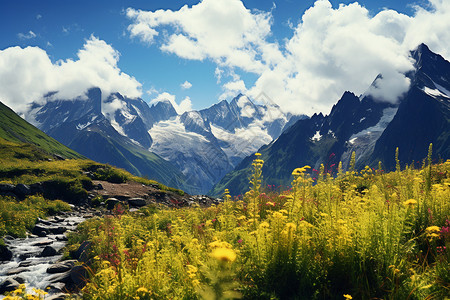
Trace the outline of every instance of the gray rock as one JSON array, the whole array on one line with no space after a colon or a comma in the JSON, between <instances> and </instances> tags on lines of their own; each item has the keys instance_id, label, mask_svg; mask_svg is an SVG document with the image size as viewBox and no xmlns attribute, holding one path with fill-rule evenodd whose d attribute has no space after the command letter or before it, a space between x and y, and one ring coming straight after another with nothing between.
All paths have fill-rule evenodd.
<instances>
[{"instance_id":1,"label":"gray rock","mask_svg":"<svg viewBox=\"0 0 450 300\"><path fill-rule=\"evenodd\" d=\"M36 246L40 247L41 246L45 246L49 245L53 243L53 240L49 239L44 239L44 240L37 242L31 244L30 246Z\"/></svg>"},{"instance_id":2,"label":"gray rock","mask_svg":"<svg viewBox=\"0 0 450 300\"><path fill-rule=\"evenodd\" d=\"M0 261L9 261L11 260L13 255L11 251L4 245L0 245Z\"/></svg>"},{"instance_id":3,"label":"gray rock","mask_svg":"<svg viewBox=\"0 0 450 300\"><path fill-rule=\"evenodd\" d=\"M0 284L0 294L4 294L5 292L9 292L14 290L19 287L20 283L15 280L12 278L8 278Z\"/></svg>"},{"instance_id":4,"label":"gray rock","mask_svg":"<svg viewBox=\"0 0 450 300\"><path fill-rule=\"evenodd\" d=\"M121 202L118 199L114 198L108 198L106 201L106 207L108 210L112 210L115 206L117 204Z\"/></svg>"},{"instance_id":5,"label":"gray rock","mask_svg":"<svg viewBox=\"0 0 450 300\"><path fill-rule=\"evenodd\" d=\"M70 270L74 267L76 260L67 260L69 261L65 261L54 264L48 268L47 268L46 272L50 274L62 273L66 272Z\"/></svg>"},{"instance_id":6,"label":"gray rock","mask_svg":"<svg viewBox=\"0 0 450 300\"><path fill-rule=\"evenodd\" d=\"M70 277L74 286L76 290L78 290L84 287L89 278L89 275L87 270L86 267L79 265L81 266L74 266L70 272Z\"/></svg>"},{"instance_id":7,"label":"gray rock","mask_svg":"<svg viewBox=\"0 0 450 300\"><path fill-rule=\"evenodd\" d=\"M142 207L146 205L147 204L145 199L141 198L131 198L129 199L128 200L128 204L133 207Z\"/></svg>"},{"instance_id":8,"label":"gray rock","mask_svg":"<svg viewBox=\"0 0 450 300\"><path fill-rule=\"evenodd\" d=\"M48 235L49 231L48 232L48 227L45 227L41 225L37 224L33 229L31 233L40 237L46 237Z\"/></svg>"},{"instance_id":9,"label":"gray rock","mask_svg":"<svg viewBox=\"0 0 450 300\"><path fill-rule=\"evenodd\" d=\"M23 261L19 263L19 267L28 267L32 265L32 261Z\"/></svg>"},{"instance_id":10,"label":"gray rock","mask_svg":"<svg viewBox=\"0 0 450 300\"><path fill-rule=\"evenodd\" d=\"M47 280L51 283L59 283L61 282L67 284L71 282L70 271L66 271L68 272L60 273L56 273L53 275L48 277Z\"/></svg>"},{"instance_id":11,"label":"gray rock","mask_svg":"<svg viewBox=\"0 0 450 300\"><path fill-rule=\"evenodd\" d=\"M56 293L58 294L49 295L51 296L44 298L47 300L63 300L67 299L67 297L71 295L63 293Z\"/></svg>"},{"instance_id":12,"label":"gray rock","mask_svg":"<svg viewBox=\"0 0 450 300\"><path fill-rule=\"evenodd\" d=\"M80 261L84 262L88 260L88 252L91 246L91 242L87 241L84 241L79 247L76 251L71 252L71 257Z\"/></svg>"},{"instance_id":13,"label":"gray rock","mask_svg":"<svg viewBox=\"0 0 450 300\"><path fill-rule=\"evenodd\" d=\"M28 268L26 267L20 267L18 268L14 268L9 270L9 271L5 274L9 276L12 275L16 275L21 273L24 272L28 271Z\"/></svg>"},{"instance_id":14,"label":"gray rock","mask_svg":"<svg viewBox=\"0 0 450 300\"><path fill-rule=\"evenodd\" d=\"M49 231L53 234L62 234L67 231L67 228L62 226L57 226L59 227L49 227Z\"/></svg>"},{"instance_id":15,"label":"gray rock","mask_svg":"<svg viewBox=\"0 0 450 300\"><path fill-rule=\"evenodd\" d=\"M20 196L25 197L23 196L31 195L31 190L30 186L23 184L17 184L15 188L14 189L14 193Z\"/></svg>"},{"instance_id":16,"label":"gray rock","mask_svg":"<svg viewBox=\"0 0 450 300\"><path fill-rule=\"evenodd\" d=\"M43 250L39 256L40 257L48 257L57 255L58 253L54 248L50 246L46 246Z\"/></svg>"},{"instance_id":17,"label":"gray rock","mask_svg":"<svg viewBox=\"0 0 450 300\"><path fill-rule=\"evenodd\" d=\"M0 184L0 193L2 193L13 192L15 188L15 185L11 184Z\"/></svg>"},{"instance_id":18,"label":"gray rock","mask_svg":"<svg viewBox=\"0 0 450 300\"><path fill-rule=\"evenodd\" d=\"M64 291L65 289L66 284L62 282L57 282L49 284L47 288L48 288L50 293L55 293Z\"/></svg>"}]
</instances>

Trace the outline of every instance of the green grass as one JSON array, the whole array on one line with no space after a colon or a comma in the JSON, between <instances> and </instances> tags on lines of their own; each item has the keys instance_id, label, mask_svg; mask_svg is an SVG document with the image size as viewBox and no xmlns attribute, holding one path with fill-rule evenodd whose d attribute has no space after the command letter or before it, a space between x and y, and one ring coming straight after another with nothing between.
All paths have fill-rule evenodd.
<instances>
[{"instance_id":1,"label":"green grass","mask_svg":"<svg viewBox=\"0 0 450 300\"><path fill-rule=\"evenodd\" d=\"M0 196L0 238L6 235L10 235L16 237L25 237L27 231L32 230L38 218L42 218L50 215L54 215L62 211L69 211L71 207L67 203L59 200L51 201L47 200L40 196L30 196L25 199L26 200L20 201L7 197Z\"/></svg>"},{"instance_id":2,"label":"green grass","mask_svg":"<svg viewBox=\"0 0 450 300\"><path fill-rule=\"evenodd\" d=\"M27 143L34 146L44 152L52 156L54 154L59 155L65 158L83 158L83 156L74 151L55 140L24 120L16 114L9 108L0 102L0 137L7 141L16 142Z\"/></svg>"}]
</instances>

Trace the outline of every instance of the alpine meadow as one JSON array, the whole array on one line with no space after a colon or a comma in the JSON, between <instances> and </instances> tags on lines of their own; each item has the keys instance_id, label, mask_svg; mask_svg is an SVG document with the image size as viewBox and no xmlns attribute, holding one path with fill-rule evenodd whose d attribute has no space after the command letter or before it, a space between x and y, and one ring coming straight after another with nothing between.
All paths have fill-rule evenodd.
<instances>
[{"instance_id":1,"label":"alpine meadow","mask_svg":"<svg viewBox=\"0 0 450 300\"><path fill-rule=\"evenodd\" d=\"M247 0L96 0L59 1L5 0L0 2L0 300L224 300L228 299L291 300L450 300L450 0L277 0L269 1Z\"/></svg>"}]
</instances>

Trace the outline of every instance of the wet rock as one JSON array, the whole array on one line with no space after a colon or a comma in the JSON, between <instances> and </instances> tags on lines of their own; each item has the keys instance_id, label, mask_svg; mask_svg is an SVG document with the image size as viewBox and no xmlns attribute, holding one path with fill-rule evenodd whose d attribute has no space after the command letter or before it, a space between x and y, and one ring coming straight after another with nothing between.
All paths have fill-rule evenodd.
<instances>
[{"instance_id":1,"label":"wet rock","mask_svg":"<svg viewBox=\"0 0 450 300\"><path fill-rule=\"evenodd\" d=\"M51 283L64 283L66 284L71 282L70 273L70 271L65 271L67 272L60 273L56 273L53 275L47 278L47 280Z\"/></svg>"},{"instance_id":2,"label":"wet rock","mask_svg":"<svg viewBox=\"0 0 450 300\"><path fill-rule=\"evenodd\" d=\"M32 265L32 261L23 261L19 263L19 267L28 267Z\"/></svg>"},{"instance_id":3,"label":"wet rock","mask_svg":"<svg viewBox=\"0 0 450 300\"><path fill-rule=\"evenodd\" d=\"M54 282L56 283L52 283L47 286L47 289L49 293L53 293L57 294L64 291L65 289L66 284L62 282ZM48 299L47 297L46 299Z\"/></svg>"},{"instance_id":4,"label":"wet rock","mask_svg":"<svg viewBox=\"0 0 450 300\"><path fill-rule=\"evenodd\" d=\"M15 188L14 189L14 193L19 196L23 197L32 194L30 186L23 184L17 184Z\"/></svg>"},{"instance_id":5,"label":"wet rock","mask_svg":"<svg viewBox=\"0 0 450 300\"><path fill-rule=\"evenodd\" d=\"M58 235L57 237L56 235L56 240L59 241L68 241L68 238L64 235Z\"/></svg>"},{"instance_id":6,"label":"wet rock","mask_svg":"<svg viewBox=\"0 0 450 300\"><path fill-rule=\"evenodd\" d=\"M18 256L18 259L21 261L23 261L27 259L35 256L36 254L37 253L33 253L27 252L29 253L23 253Z\"/></svg>"},{"instance_id":7,"label":"wet rock","mask_svg":"<svg viewBox=\"0 0 450 300\"><path fill-rule=\"evenodd\" d=\"M50 274L62 273L66 272L70 270L74 267L76 260L67 260L69 261L65 261L54 264L48 268L47 268L46 272Z\"/></svg>"},{"instance_id":8,"label":"wet rock","mask_svg":"<svg viewBox=\"0 0 450 300\"><path fill-rule=\"evenodd\" d=\"M147 204L145 199L141 198L131 198L129 199L128 200L128 204L133 207L142 207L146 205Z\"/></svg>"},{"instance_id":9,"label":"wet rock","mask_svg":"<svg viewBox=\"0 0 450 300\"><path fill-rule=\"evenodd\" d=\"M13 255L11 251L4 245L0 245L0 261L9 261L11 260Z\"/></svg>"},{"instance_id":10,"label":"wet rock","mask_svg":"<svg viewBox=\"0 0 450 300\"><path fill-rule=\"evenodd\" d=\"M12 291L18 288L20 284L20 283L15 280L12 278L8 278L0 284L0 294L4 294L4 293Z\"/></svg>"},{"instance_id":11,"label":"wet rock","mask_svg":"<svg viewBox=\"0 0 450 300\"><path fill-rule=\"evenodd\" d=\"M58 294L50 295L51 296L44 298L47 300L63 300L68 299L66 298L70 295L63 293L56 293Z\"/></svg>"},{"instance_id":12,"label":"wet rock","mask_svg":"<svg viewBox=\"0 0 450 300\"><path fill-rule=\"evenodd\" d=\"M108 210L112 210L115 206L117 204L121 202L118 199L114 198L108 198L106 201L106 207Z\"/></svg>"},{"instance_id":13,"label":"wet rock","mask_svg":"<svg viewBox=\"0 0 450 300\"><path fill-rule=\"evenodd\" d=\"M48 233L48 228L38 224L33 228L32 233L32 234L36 235L40 237L45 237L47 236L49 232Z\"/></svg>"},{"instance_id":14,"label":"wet rock","mask_svg":"<svg viewBox=\"0 0 450 300\"><path fill-rule=\"evenodd\" d=\"M37 242L31 244L31 246L39 246L37 247L45 246L49 245L53 243L53 240L49 239L47 239Z\"/></svg>"},{"instance_id":15,"label":"wet rock","mask_svg":"<svg viewBox=\"0 0 450 300\"><path fill-rule=\"evenodd\" d=\"M58 253L54 248L50 246L46 246L43 250L39 256L40 257L48 257L57 255Z\"/></svg>"},{"instance_id":16,"label":"wet rock","mask_svg":"<svg viewBox=\"0 0 450 300\"><path fill-rule=\"evenodd\" d=\"M21 267L17 268L11 269L5 274L9 276L12 275L16 275L21 273L24 272L28 271L28 268L26 267Z\"/></svg>"},{"instance_id":17,"label":"wet rock","mask_svg":"<svg viewBox=\"0 0 450 300\"><path fill-rule=\"evenodd\" d=\"M58 216L55 216L54 219L55 222L59 223L65 221L65 219Z\"/></svg>"},{"instance_id":18,"label":"wet rock","mask_svg":"<svg viewBox=\"0 0 450 300\"><path fill-rule=\"evenodd\" d=\"M50 227L49 230L52 234L62 234L67 231L67 228L62 226L57 226L59 227Z\"/></svg>"},{"instance_id":19,"label":"wet rock","mask_svg":"<svg viewBox=\"0 0 450 300\"><path fill-rule=\"evenodd\" d=\"M71 253L72 258L76 259L81 262L87 262L89 259L89 253L88 253L91 246L91 242L87 241L84 241L76 251L72 252Z\"/></svg>"},{"instance_id":20,"label":"wet rock","mask_svg":"<svg viewBox=\"0 0 450 300\"><path fill-rule=\"evenodd\" d=\"M24 282L27 280L24 280L26 279L20 276L16 276L12 278L19 283L20 284L26 283Z\"/></svg>"},{"instance_id":21,"label":"wet rock","mask_svg":"<svg viewBox=\"0 0 450 300\"><path fill-rule=\"evenodd\" d=\"M85 266L74 266L70 272L70 277L72 281L73 286L75 290L79 290L85 286L88 279L88 272Z\"/></svg>"}]
</instances>

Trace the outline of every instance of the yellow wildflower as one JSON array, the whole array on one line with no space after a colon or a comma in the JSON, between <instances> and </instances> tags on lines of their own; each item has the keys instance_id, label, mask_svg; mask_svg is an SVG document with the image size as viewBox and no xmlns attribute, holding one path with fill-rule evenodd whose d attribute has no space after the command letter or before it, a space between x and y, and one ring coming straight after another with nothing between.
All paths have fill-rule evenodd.
<instances>
[{"instance_id":1,"label":"yellow wildflower","mask_svg":"<svg viewBox=\"0 0 450 300\"><path fill-rule=\"evenodd\" d=\"M148 291L145 287L141 287L139 288L138 288L136 292L139 293L148 293Z\"/></svg>"},{"instance_id":2,"label":"yellow wildflower","mask_svg":"<svg viewBox=\"0 0 450 300\"><path fill-rule=\"evenodd\" d=\"M211 256L215 258L220 261L227 262L234 262L236 258L236 254L234 250L227 248L217 248L212 251Z\"/></svg>"},{"instance_id":3,"label":"yellow wildflower","mask_svg":"<svg viewBox=\"0 0 450 300\"><path fill-rule=\"evenodd\" d=\"M269 228L269 223L268 223L264 221L265 222L263 222L258 226L263 229L264 228Z\"/></svg>"},{"instance_id":4,"label":"yellow wildflower","mask_svg":"<svg viewBox=\"0 0 450 300\"><path fill-rule=\"evenodd\" d=\"M255 156L259 157L260 155L261 157L261 153L255 153Z\"/></svg>"},{"instance_id":5,"label":"yellow wildflower","mask_svg":"<svg viewBox=\"0 0 450 300\"><path fill-rule=\"evenodd\" d=\"M405 200L404 205L408 207L411 206L413 206L418 203L417 202L415 199L410 199L406 201Z\"/></svg>"},{"instance_id":6,"label":"yellow wildflower","mask_svg":"<svg viewBox=\"0 0 450 300\"><path fill-rule=\"evenodd\" d=\"M345 294L343 295L345 299L350 299L348 300L353 299L351 295L347 294Z\"/></svg>"}]
</instances>

